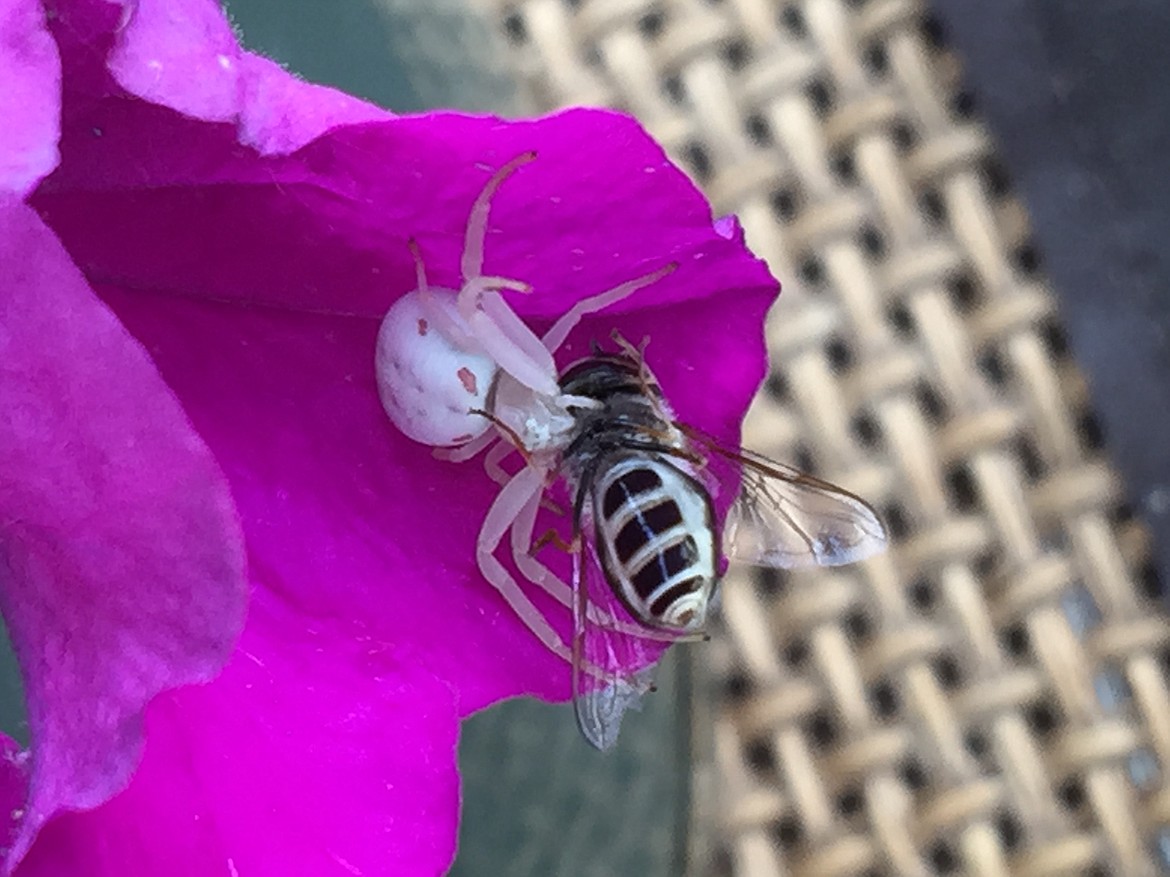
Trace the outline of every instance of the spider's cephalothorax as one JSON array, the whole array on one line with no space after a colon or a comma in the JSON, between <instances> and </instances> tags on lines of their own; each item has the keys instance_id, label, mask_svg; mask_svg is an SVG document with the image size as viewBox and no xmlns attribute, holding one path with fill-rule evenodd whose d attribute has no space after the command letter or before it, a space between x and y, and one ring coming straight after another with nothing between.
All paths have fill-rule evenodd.
<instances>
[{"instance_id":1,"label":"spider's cephalothorax","mask_svg":"<svg viewBox=\"0 0 1170 877\"><path fill-rule=\"evenodd\" d=\"M576 494L575 516L592 521L599 560L610 585L632 616L645 625L680 633L702 630L717 578L718 553L714 514L708 490L692 475L684 438L677 428L656 381L641 364L628 357L594 356L569 368L560 379L563 394L593 401L597 404L573 409L577 421L573 439L563 453L563 465Z\"/></svg>"}]
</instances>

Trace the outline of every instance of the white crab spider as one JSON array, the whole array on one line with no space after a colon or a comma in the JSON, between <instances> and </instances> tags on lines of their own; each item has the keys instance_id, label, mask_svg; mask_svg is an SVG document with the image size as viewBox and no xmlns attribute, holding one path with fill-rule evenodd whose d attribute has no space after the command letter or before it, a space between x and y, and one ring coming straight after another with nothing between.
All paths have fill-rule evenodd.
<instances>
[{"instance_id":1,"label":"white crab spider","mask_svg":"<svg viewBox=\"0 0 1170 877\"><path fill-rule=\"evenodd\" d=\"M535 334L508 305L499 291L530 292L528 284L514 279L482 275L482 268L490 200L505 178L537 156L530 151L506 163L492 176L471 207L461 261L462 287L458 291L429 285L421 256L412 242L418 286L391 306L378 332L375 366L380 399L388 416L403 433L418 442L439 447L436 455L451 461L466 461L488 448L484 468L502 487L486 514L476 544L477 566L544 646L571 662L570 649L494 554L508 532L512 559L521 574L568 608L572 605L571 588L533 556L534 528L547 483L555 473L559 453L570 439L574 421L568 406L593 405L593 400L562 395L553 356L582 318L618 302L675 270L673 264L576 303L542 337ZM521 452L527 464L512 477L500 465L513 449ZM638 626L622 626L625 632L645 637L658 638Z\"/></svg>"}]
</instances>

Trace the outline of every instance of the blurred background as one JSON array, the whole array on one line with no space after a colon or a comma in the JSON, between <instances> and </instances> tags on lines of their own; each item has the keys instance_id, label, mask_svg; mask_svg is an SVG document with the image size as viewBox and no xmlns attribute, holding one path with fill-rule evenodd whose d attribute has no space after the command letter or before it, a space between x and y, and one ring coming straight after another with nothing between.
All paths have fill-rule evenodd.
<instances>
[{"instance_id":1,"label":"blurred background","mask_svg":"<svg viewBox=\"0 0 1170 877\"><path fill-rule=\"evenodd\" d=\"M1163 56L1170 39L1170 6L1159 0L1081 4L1036 0L232 0L226 4L246 43L312 80L332 84L402 113L444 106L516 116L581 103L631 110L705 190L718 212L739 214L751 243L785 285L767 328L774 370L745 424L745 446L812 470L877 502L895 537L891 553L855 568L790 576L735 569L725 587L723 615L712 643L675 649L644 712L628 718L618 750L605 758L581 743L568 708L530 702L505 703L467 721L461 748L465 809L455 875L684 875L1132 877L1170 873L1170 633L1162 590L1170 557L1170 370L1167 238L1170 231L1170 75Z\"/></svg>"}]
</instances>

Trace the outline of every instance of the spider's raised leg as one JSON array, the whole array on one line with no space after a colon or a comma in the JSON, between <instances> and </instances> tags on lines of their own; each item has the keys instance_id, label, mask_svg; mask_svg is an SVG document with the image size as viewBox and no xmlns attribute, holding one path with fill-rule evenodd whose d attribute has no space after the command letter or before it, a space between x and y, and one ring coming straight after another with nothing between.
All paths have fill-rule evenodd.
<instances>
[{"instance_id":1,"label":"spider's raised leg","mask_svg":"<svg viewBox=\"0 0 1170 877\"><path fill-rule=\"evenodd\" d=\"M422 254L417 242L412 238L407 243L415 265L417 286L415 291L427 321L452 344L465 349L474 343L465 323L460 320L452 307L445 291L438 294L430 287Z\"/></svg>"},{"instance_id":2,"label":"spider's raised leg","mask_svg":"<svg viewBox=\"0 0 1170 877\"><path fill-rule=\"evenodd\" d=\"M555 352L584 317L608 307L668 275L676 269L677 263L671 263L663 268L577 302L540 338L521 320L497 292L498 288L519 288L500 278L469 279L460 294L460 310L489 354L520 383L546 396L557 396L556 369L551 354Z\"/></svg>"},{"instance_id":3,"label":"spider's raised leg","mask_svg":"<svg viewBox=\"0 0 1170 877\"><path fill-rule=\"evenodd\" d=\"M500 278L469 279L459 296L458 307L470 326L475 337L487 354L518 382L540 394L554 397L559 391L556 366L551 354L531 328L519 317L498 292L496 288L518 288L514 287L483 287L486 282L498 282Z\"/></svg>"},{"instance_id":4,"label":"spider's raised leg","mask_svg":"<svg viewBox=\"0 0 1170 877\"><path fill-rule=\"evenodd\" d=\"M484 249L490 203L496 191L507 178L520 167L536 160L536 151L529 151L514 158L502 166L491 178L477 197L470 211L461 261L462 276L466 279L480 276L482 272Z\"/></svg>"},{"instance_id":5,"label":"spider's raised leg","mask_svg":"<svg viewBox=\"0 0 1170 877\"><path fill-rule=\"evenodd\" d=\"M617 303L639 289L654 283L673 272L677 267L677 263L671 263L659 270L624 283L610 290L580 300L558 319L543 336L543 344L550 352L554 352L562 345L569 334L584 317Z\"/></svg>"},{"instance_id":6,"label":"spider's raised leg","mask_svg":"<svg viewBox=\"0 0 1170 877\"><path fill-rule=\"evenodd\" d=\"M536 152L528 152L518 156L501 167L489 180L475 201L469 215L461 261L462 286L456 302L459 313L484 351L519 382L540 393L553 396L557 391L555 364L539 338L515 313L498 292L505 289L529 293L529 285L521 281L483 274L483 262L490 202L500 185L518 168L534 160Z\"/></svg>"}]
</instances>

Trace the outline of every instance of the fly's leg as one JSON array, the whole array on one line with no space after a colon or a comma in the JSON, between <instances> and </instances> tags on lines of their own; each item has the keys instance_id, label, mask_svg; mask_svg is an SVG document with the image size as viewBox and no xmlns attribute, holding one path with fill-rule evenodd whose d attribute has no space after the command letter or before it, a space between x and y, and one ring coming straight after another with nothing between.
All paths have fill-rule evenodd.
<instances>
[{"instance_id":1,"label":"fly's leg","mask_svg":"<svg viewBox=\"0 0 1170 877\"><path fill-rule=\"evenodd\" d=\"M567 554L571 555L579 550L580 546L575 542L566 542L555 529L549 528L537 539L532 544L528 551L529 555L534 555L547 544L551 544L559 550Z\"/></svg>"}]
</instances>

